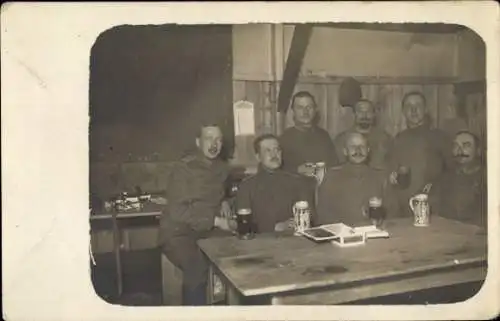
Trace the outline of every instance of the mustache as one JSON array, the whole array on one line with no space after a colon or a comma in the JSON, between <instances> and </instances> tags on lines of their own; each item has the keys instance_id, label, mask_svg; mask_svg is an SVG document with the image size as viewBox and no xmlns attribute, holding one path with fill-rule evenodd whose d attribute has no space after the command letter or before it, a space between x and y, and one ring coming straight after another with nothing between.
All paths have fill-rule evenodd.
<instances>
[{"instance_id":1,"label":"mustache","mask_svg":"<svg viewBox=\"0 0 500 321\"><path fill-rule=\"evenodd\" d=\"M470 154L460 153L458 154L456 154L455 157L460 158L464 158L472 156Z\"/></svg>"},{"instance_id":2,"label":"mustache","mask_svg":"<svg viewBox=\"0 0 500 321\"><path fill-rule=\"evenodd\" d=\"M350 155L353 157L357 157L366 156L365 154L357 152L358 153L354 153Z\"/></svg>"}]
</instances>

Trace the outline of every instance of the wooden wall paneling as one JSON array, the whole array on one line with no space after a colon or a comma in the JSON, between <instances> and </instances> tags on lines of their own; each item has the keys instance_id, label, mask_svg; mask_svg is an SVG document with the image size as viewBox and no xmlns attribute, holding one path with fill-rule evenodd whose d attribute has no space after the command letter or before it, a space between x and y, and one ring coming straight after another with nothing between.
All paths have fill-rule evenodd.
<instances>
[{"instance_id":1,"label":"wooden wall paneling","mask_svg":"<svg viewBox=\"0 0 500 321\"><path fill-rule=\"evenodd\" d=\"M457 116L456 111L456 100L454 95L453 84L444 84L439 86L438 95L438 101L439 111L438 124L439 128L443 128L447 120L455 118Z\"/></svg>"},{"instance_id":2,"label":"wooden wall paneling","mask_svg":"<svg viewBox=\"0 0 500 321\"><path fill-rule=\"evenodd\" d=\"M377 90L376 113L376 122L379 127L387 132L392 134L391 128L393 121L394 117L398 117L394 113L394 108L393 103L391 98L393 93L393 85L380 84L377 86Z\"/></svg>"},{"instance_id":3,"label":"wooden wall paneling","mask_svg":"<svg viewBox=\"0 0 500 321\"><path fill-rule=\"evenodd\" d=\"M233 103L241 100L245 100L246 96L246 81L238 80L233 80Z\"/></svg>"},{"instance_id":4,"label":"wooden wall paneling","mask_svg":"<svg viewBox=\"0 0 500 321\"><path fill-rule=\"evenodd\" d=\"M260 102L263 114L263 120L262 133L273 133L273 119L272 106L269 97L271 89L270 88L270 81L264 81L260 83L260 90L261 94L260 97Z\"/></svg>"},{"instance_id":5,"label":"wooden wall paneling","mask_svg":"<svg viewBox=\"0 0 500 321\"><path fill-rule=\"evenodd\" d=\"M422 90L427 100L427 105L429 114L431 118L432 124L433 127L437 127L438 121L439 123L438 102L439 104L438 97L438 92L437 94L438 89L438 85L432 84L428 85L424 85L422 86Z\"/></svg>"},{"instance_id":6,"label":"wooden wall paneling","mask_svg":"<svg viewBox=\"0 0 500 321\"><path fill-rule=\"evenodd\" d=\"M394 136L406 128L406 124L402 112L401 101L406 91L403 85L392 85L393 90L392 91L392 95L390 95L388 100L390 103L388 107L390 110L389 114L391 118L389 122L386 123L386 129L390 134Z\"/></svg>"}]
</instances>

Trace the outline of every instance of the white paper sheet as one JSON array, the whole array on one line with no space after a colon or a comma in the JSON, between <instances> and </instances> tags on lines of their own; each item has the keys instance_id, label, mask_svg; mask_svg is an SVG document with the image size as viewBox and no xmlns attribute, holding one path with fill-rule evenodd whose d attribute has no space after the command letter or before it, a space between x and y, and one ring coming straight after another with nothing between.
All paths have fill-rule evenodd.
<instances>
[{"instance_id":1,"label":"white paper sheet","mask_svg":"<svg viewBox=\"0 0 500 321\"><path fill-rule=\"evenodd\" d=\"M254 135L255 133L254 105L254 104L248 101L239 101L233 104L234 115L235 135Z\"/></svg>"}]
</instances>

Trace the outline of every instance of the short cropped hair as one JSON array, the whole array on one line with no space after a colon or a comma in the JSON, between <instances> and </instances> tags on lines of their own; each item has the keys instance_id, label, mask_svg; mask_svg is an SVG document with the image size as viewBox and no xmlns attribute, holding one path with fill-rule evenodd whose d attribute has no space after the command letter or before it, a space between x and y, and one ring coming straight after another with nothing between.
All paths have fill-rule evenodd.
<instances>
[{"instance_id":1,"label":"short cropped hair","mask_svg":"<svg viewBox=\"0 0 500 321\"><path fill-rule=\"evenodd\" d=\"M265 134L258 136L254 141L253 146L255 154L258 154L260 151L260 145L262 141L269 139L274 139L277 141L279 141L278 137L276 135L272 134Z\"/></svg>"},{"instance_id":2,"label":"short cropped hair","mask_svg":"<svg viewBox=\"0 0 500 321\"><path fill-rule=\"evenodd\" d=\"M358 104L363 103L367 103L374 109L375 109L375 105L372 101L368 99L362 98L363 99L359 99L354 105L354 109Z\"/></svg>"},{"instance_id":3,"label":"short cropped hair","mask_svg":"<svg viewBox=\"0 0 500 321\"><path fill-rule=\"evenodd\" d=\"M460 130L455 134L455 138L463 134L467 134L472 137L476 146L476 148L481 148L481 141L479 137L475 134L472 132L468 130Z\"/></svg>"},{"instance_id":4,"label":"short cropped hair","mask_svg":"<svg viewBox=\"0 0 500 321\"><path fill-rule=\"evenodd\" d=\"M196 137L199 138L201 137L203 129L209 127L214 127L219 128L222 132L222 129L220 125L216 123L208 122L206 122L199 125Z\"/></svg>"},{"instance_id":5,"label":"short cropped hair","mask_svg":"<svg viewBox=\"0 0 500 321\"><path fill-rule=\"evenodd\" d=\"M310 92L306 91L300 91L296 93L292 96L291 105L292 109L296 99L299 98L307 97L311 99L314 105L314 106L318 106L317 105L316 101L314 97Z\"/></svg>"},{"instance_id":6,"label":"short cropped hair","mask_svg":"<svg viewBox=\"0 0 500 321\"><path fill-rule=\"evenodd\" d=\"M427 106L427 100L425 96L422 92L416 91L412 91L405 94L402 100L401 106L404 106L405 103L408 98L412 96L417 96L421 97L423 101L425 106Z\"/></svg>"}]
</instances>

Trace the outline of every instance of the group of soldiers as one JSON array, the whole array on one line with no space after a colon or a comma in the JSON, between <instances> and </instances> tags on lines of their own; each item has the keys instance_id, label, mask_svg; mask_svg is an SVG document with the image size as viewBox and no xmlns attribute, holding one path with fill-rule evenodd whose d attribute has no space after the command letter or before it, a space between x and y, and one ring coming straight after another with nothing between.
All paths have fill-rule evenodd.
<instances>
[{"instance_id":1,"label":"group of soldiers","mask_svg":"<svg viewBox=\"0 0 500 321\"><path fill-rule=\"evenodd\" d=\"M413 215L408 205L411 197L424 191L428 193L432 214L482 226L486 226L486 178L482 158L482 145L476 135L466 130L460 131L452 137L437 129L431 127L425 96L419 92L410 92L403 97L402 106L407 128L393 137L376 126L376 111L371 101L362 98L354 106L354 125L332 140L328 132L317 125L318 110L315 99L309 92L301 91L294 95L291 106L294 118L294 126L285 130L281 137L265 133L254 140L254 149L258 165L257 173L241 182L233 204L225 198L225 183L229 175L229 166L219 158L222 147L222 132L216 124L202 125L196 139L197 153L186 157L174 164L167 192L168 205L161 219L160 244L165 255L184 272L183 299L185 305L202 305L206 303L207 262L197 245L197 240L236 228L233 219L235 209L245 208L252 211L256 234L293 229L293 205L298 201L307 201L311 208L313 225L342 222L348 225L362 224L366 219L365 210L371 197L381 198L389 217L401 217ZM327 169L323 179L319 180L312 174L310 164L323 163ZM407 184L401 184L402 167L409 178Z\"/></svg>"}]
</instances>

